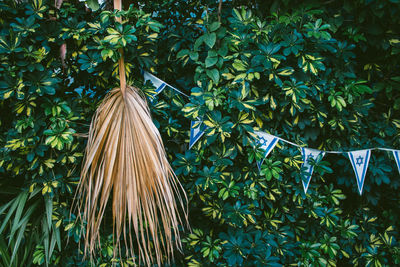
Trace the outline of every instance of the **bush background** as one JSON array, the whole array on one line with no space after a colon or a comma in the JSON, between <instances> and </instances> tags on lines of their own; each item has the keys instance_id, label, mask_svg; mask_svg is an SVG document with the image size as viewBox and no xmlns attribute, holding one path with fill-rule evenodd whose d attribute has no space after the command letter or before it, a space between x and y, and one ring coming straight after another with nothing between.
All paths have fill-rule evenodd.
<instances>
[{"instance_id":1,"label":"bush background","mask_svg":"<svg viewBox=\"0 0 400 267\"><path fill-rule=\"evenodd\" d=\"M154 88L142 80L141 69L148 70L189 95L189 99L167 88L150 102L153 118L162 135L169 158L188 195L192 232L186 231L183 254L176 253L174 266L392 266L400 264L399 223L399 176L392 154L373 150L362 196L358 195L355 177L349 160L343 155L327 155L316 167L306 196L301 185L301 155L299 149L280 143L263 163L261 172L257 171L256 160L261 158L263 152L255 148L253 131L260 129L309 147L330 150L352 150L373 147L399 148L400 124L400 70L399 1L370 0L344 1L223 1L219 11L219 1L158 1L124 2L123 25L115 23L110 1L94 12L86 8L83 2L65 1L58 10L53 2L36 0L19 3L7 0L0 2L0 209L0 265L5 266L88 266L80 251L80 226L74 223L75 215L70 213L85 145L85 136L94 110L109 89L118 86L117 71L118 48L124 47L129 81L140 87L150 99ZM134 265L135 259L112 259L112 227L107 217L102 229L102 247L95 266ZM207 124L206 134L188 151L190 121L199 117ZM96 7L96 2L88 1L89 7Z\"/></svg>"}]
</instances>

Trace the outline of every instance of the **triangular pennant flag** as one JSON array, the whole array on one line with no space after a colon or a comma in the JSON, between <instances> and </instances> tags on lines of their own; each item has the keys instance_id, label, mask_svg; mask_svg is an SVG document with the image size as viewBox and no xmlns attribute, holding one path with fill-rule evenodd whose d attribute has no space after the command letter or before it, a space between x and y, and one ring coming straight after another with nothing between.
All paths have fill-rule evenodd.
<instances>
[{"instance_id":1,"label":"triangular pennant flag","mask_svg":"<svg viewBox=\"0 0 400 267\"><path fill-rule=\"evenodd\" d=\"M190 137L189 148L190 149L200 138L204 133L204 132L207 127L206 127L201 120L196 120L198 121L191 121Z\"/></svg>"},{"instance_id":2,"label":"triangular pennant flag","mask_svg":"<svg viewBox=\"0 0 400 267\"><path fill-rule=\"evenodd\" d=\"M370 149L365 149L367 150L361 150L348 152L349 157L355 173L357 182L358 188L360 195L362 194L365 178L366 173L368 166L371 153Z\"/></svg>"},{"instance_id":3,"label":"triangular pennant flag","mask_svg":"<svg viewBox=\"0 0 400 267\"><path fill-rule=\"evenodd\" d=\"M144 80L146 81L150 81L156 88L155 92L157 93L155 95L159 94L162 90L163 91L167 84L163 81L158 78L150 73L146 71L143 71Z\"/></svg>"},{"instance_id":4,"label":"triangular pennant flag","mask_svg":"<svg viewBox=\"0 0 400 267\"><path fill-rule=\"evenodd\" d=\"M261 167L261 166L265 158L266 158L276 145L279 140L279 138L277 137L264 132L256 131L255 130L255 134L257 134L258 138L258 142L263 150L265 151L263 158L258 162L257 163L258 168L260 171Z\"/></svg>"},{"instance_id":5,"label":"triangular pennant flag","mask_svg":"<svg viewBox=\"0 0 400 267\"><path fill-rule=\"evenodd\" d=\"M307 148L302 148L301 150L303 161L302 168L306 166L306 174L304 178L303 176L302 182L304 190L306 194L309 186L313 171L314 167L309 160L313 159L314 161L318 161L322 159L325 154L325 152L319 150Z\"/></svg>"},{"instance_id":6,"label":"triangular pennant flag","mask_svg":"<svg viewBox=\"0 0 400 267\"><path fill-rule=\"evenodd\" d=\"M393 150L393 153L398 169L400 173L400 150Z\"/></svg>"}]
</instances>

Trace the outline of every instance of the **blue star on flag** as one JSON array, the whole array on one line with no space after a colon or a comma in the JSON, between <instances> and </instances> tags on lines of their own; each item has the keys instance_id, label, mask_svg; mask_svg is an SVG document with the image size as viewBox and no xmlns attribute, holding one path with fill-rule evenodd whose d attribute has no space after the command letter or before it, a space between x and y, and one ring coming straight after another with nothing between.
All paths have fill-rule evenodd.
<instances>
[{"instance_id":1,"label":"blue star on flag","mask_svg":"<svg viewBox=\"0 0 400 267\"><path fill-rule=\"evenodd\" d=\"M360 166L363 164L363 157L359 156L360 157L356 158L356 163L359 167Z\"/></svg>"},{"instance_id":2,"label":"blue star on flag","mask_svg":"<svg viewBox=\"0 0 400 267\"><path fill-rule=\"evenodd\" d=\"M261 166L261 165L264 160L276 145L279 139L278 137L274 136L264 132L256 131L255 132L258 138L257 139L257 143L264 152L263 158L257 162L257 165L260 170Z\"/></svg>"},{"instance_id":3,"label":"blue star on flag","mask_svg":"<svg viewBox=\"0 0 400 267\"><path fill-rule=\"evenodd\" d=\"M321 160L325 153L324 151L316 150L317 149L304 148L304 146L301 150L303 162L302 167L303 170L305 167L305 171L301 174L303 175L302 179L303 189L304 187L304 191L306 194L310 183L312 174L313 172L314 166L310 161L310 159L314 159L312 160L317 161Z\"/></svg>"},{"instance_id":4,"label":"blue star on flag","mask_svg":"<svg viewBox=\"0 0 400 267\"><path fill-rule=\"evenodd\" d=\"M260 137L260 142L261 146L264 146L268 144L268 142L264 137Z\"/></svg>"}]
</instances>

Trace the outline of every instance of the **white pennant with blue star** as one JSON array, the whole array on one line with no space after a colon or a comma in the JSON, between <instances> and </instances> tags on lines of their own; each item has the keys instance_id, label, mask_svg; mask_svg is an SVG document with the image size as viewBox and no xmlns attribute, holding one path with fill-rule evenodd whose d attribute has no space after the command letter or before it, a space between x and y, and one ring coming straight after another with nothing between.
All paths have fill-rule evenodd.
<instances>
[{"instance_id":1,"label":"white pennant with blue star","mask_svg":"<svg viewBox=\"0 0 400 267\"><path fill-rule=\"evenodd\" d=\"M398 169L400 173L400 150L393 150L393 153Z\"/></svg>"},{"instance_id":2,"label":"white pennant with blue star","mask_svg":"<svg viewBox=\"0 0 400 267\"><path fill-rule=\"evenodd\" d=\"M201 120L196 120L198 121L191 121L190 138L189 145L189 149L199 140L204 133L204 132L207 127Z\"/></svg>"},{"instance_id":3,"label":"white pennant with blue star","mask_svg":"<svg viewBox=\"0 0 400 267\"><path fill-rule=\"evenodd\" d=\"M360 195L362 194L366 174L368 166L371 153L371 149L367 149L365 150L361 150L348 152L349 157L355 173L357 182L358 188Z\"/></svg>"},{"instance_id":4,"label":"white pennant with blue star","mask_svg":"<svg viewBox=\"0 0 400 267\"><path fill-rule=\"evenodd\" d=\"M306 169L306 173L302 180L304 191L306 194L308 189L312 175L314 167L311 163L312 161L310 160L319 161L322 159L325 154L325 152L319 150L307 148L302 147L301 151L303 160L302 168L305 167Z\"/></svg>"},{"instance_id":5,"label":"white pennant with blue star","mask_svg":"<svg viewBox=\"0 0 400 267\"><path fill-rule=\"evenodd\" d=\"M260 144L261 149L265 151L263 157L257 164L259 171L261 168L261 166L265 158L266 158L276 145L279 140L279 138L277 137L264 132L256 131L255 132L255 133L258 137L258 144Z\"/></svg>"},{"instance_id":6,"label":"white pennant with blue star","mask_svg":"<svg viewBox=\"0 0 400 267\"><path fill-rule=\"evenodd\" d=\"M167 84L163 81L158 78L150 73L146 71L143 71L144 80L146 81L150 81L156 89L155 91L156 93L155 95L159 94L160 92L164 90Z\"/></svg>"}]
</instances>

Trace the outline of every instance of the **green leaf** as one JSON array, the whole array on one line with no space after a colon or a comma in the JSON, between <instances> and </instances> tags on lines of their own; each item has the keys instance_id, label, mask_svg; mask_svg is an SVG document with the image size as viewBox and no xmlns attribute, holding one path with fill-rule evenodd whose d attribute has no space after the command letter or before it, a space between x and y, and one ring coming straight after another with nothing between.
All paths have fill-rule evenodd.
<instances>
[{"instance_id":1,"label":"green leaf","mask_svg":"<svg viewBox=\"0 0 400 267\"><path fill-rule=\"evenodd\" d=\"M214 68L215 69L207 70L206 71L207 76L211 78L215 84L218 84L219 78L220 80L220 75L218 70Z\"/></svg>"},{"instance_id":2,"label":"green leaf","mask_svg":"<svg viewBox=\"0 0 400 267\"><path fill-rule=\"evenodd\" d=\"M86 0L86 5L87 3L88 7L94 11L97 11L100 7L100 6L97 0Z\"/></svg>"},{"instance_id":3,"label":"green leaf","mask_svg":"<svg viewBox=\"0 0 400 267\"><path fill-rule=\"evenodd\" d=\"M53 203L52 198L47 195L46 197L45 195L45 206L47 222L47 226L49 231L51 230L52 220Z\"/></svg>"},{"instance_id":4,"label":"green leaf","mask_svg":"<svg viewBox=\"0 0 400 267\"><path fill-rule=\"evenodd\" d=\"M9 210L8 210L7 214L3 220L3 222L0 228L0 233L1 235L6 226L9 221L9 220L16 209L19 203L19 200L24 197L24 193L21 193L21 194L17 196L18 197L10 201L11 205L8 204L8 203L3 206L2 208L9 206L10 206Z\"/></svg>"},{"instance_id":5,"label":"green leaf","mask_svg":"<svg viewBox=\"0 0 400 267\"><path fill-rule=\"evenodd\" d=\"M208 33L204 35L204 42L210 47L208 48L213 48L214 45L216 41L216 34L214 33Z\"/></svg>"},{"instance_id":6,"label":"green leaf","mask_svg":"<svg viewBox=\"0 0 400 267\"><path fill-rule=\"evenodd\" d=\"M182 49L184 50L180 50L177 54L177 58L181 58L187 55L188 55L189 51L188 49Z\"/></svg>"},{"instance_id":7,"label":"green leaf","mask_svg":"<svg viewBox=\"0 0 400 267\"><path fill-rule=\"evenodd\" d=\"M245 65L242 61L236 59L234 63L231 65L238 71L246 71L247 69Z\"/></svg>"},{"instance_id":8,"label":"green leaf","mask_svg":"<svg viewBox=\"0 0 400 267\"><path fill-rule=\"evenodd\" d=\"M210 25L209 29L211 32L215 31L220 27L221 23L219 22L214 22Z\"/></svg>"},{"instance_id":9,"label":"green leaf","mask_svg":"<svg viewBox=\"0 0 400 267\"><path fill-rule=\"evenodd\" d=\"M200 46L201 46L204 41L205 37L205 35L203 35L198 38L196 40L194 44L194 51L198 51Z\"/></svg>"},{"instance_id":10,"label":"green leaf","mask_svg":"<svg viewBox=\"0 0 400 267\"><path fill-rule=\"evenodd\" d=\"M27 200L28 194L27 192L24 192L17 198L18 202L18 206L15 213L14 218L11 229L10 233L10 237L9 244L12 239L14 234L19 227L20 221L21 216Z\"/></svg>"},{"instance_id":11,"label":"green leaf","mask_svg":"<svg viewBox=\"0 0 400 267\"><path fill-rule=\"evenodd\" d=\"M19 247L19 246L24 236L26 227L34 211L35 211L38 204L38 202L36 202L30 206L29 207L25 213L23 217L20 221L18 227L18 232L17 236L14 241L13 251L11 261L12 263L18 251Z\"/></svg>"},{"instance_id":12,"label":"green leaf","mask_svg":"<svg viewBox=\"0 0 400 267\"><path fill-rule=\"evenodd\" d=\"M213 66L217 63L218 59L218 57L207 57L205 61L205 65L207 68Z\"/></svg>"},{"instance_id":13,"label":"green leaf","mask_svg":"<svg viewBox=\"0 0 400 267\"><path fill-rule=\"evenodd\" d=\"M278 75L285 76L289 76L293 74L294 70L292 67L287 67L285 68L279 69L278 71Z\"/></svg>"},{"instance_id":14,"label":"green leaf","mask_svg":"<svg viewBox=\"0 0 400 267\"><path fill-rule=\"evenodd\" d=\"M189 54L190 59L194 61L197 61L199 57L199 53L194 51L190 51Z\"/></svg>"}]
</instances>

